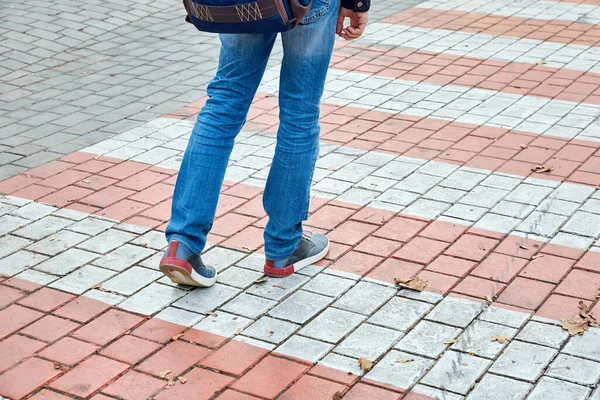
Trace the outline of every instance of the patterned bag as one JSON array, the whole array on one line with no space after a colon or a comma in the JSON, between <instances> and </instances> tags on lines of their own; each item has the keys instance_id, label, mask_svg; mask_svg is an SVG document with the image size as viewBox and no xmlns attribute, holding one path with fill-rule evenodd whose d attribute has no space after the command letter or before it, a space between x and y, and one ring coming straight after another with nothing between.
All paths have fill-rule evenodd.
<instances>
[{"instance_id":1,"label":"patterned bag","mask_svg":"<svg viewBox=\"0 0 600 400\"><path fill-rule=\"evenodd\" d=\"M198 30L207 32L222 33L272 33L286 31L296 26L308 12L313 0L183 0L187 13L186 21L193 23Z\"/></svg>"}]
</instances>

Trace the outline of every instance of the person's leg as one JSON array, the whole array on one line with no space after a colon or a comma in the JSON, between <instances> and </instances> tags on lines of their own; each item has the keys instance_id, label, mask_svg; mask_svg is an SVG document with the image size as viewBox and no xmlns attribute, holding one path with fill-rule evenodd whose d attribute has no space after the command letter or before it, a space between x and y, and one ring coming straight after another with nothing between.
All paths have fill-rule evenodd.
<instances>
[{"instance_id":1,"label":"person's leg","mask_svg":"<svg viewBox=\"0 0 600 400\"><path fill-rule=\"evenodd\" d=\"M299 247L303 235L302 222L307 218L310 196L310 188L319 149L319 124L320 102L335 39L336 22L339 8L339 0L313 0L313 7L316 12L323 9L324 4L329 3L329 10L309 24L302 25L282 34L284 54L280 78L279 104L280 108L280 124L278 132L275 154L266 185L263 202L269 218L265 231L265 251L267 259L277 264L289 258ZM279 275L289 275L289 271Z\"/></svg>"},{"instance_id":2,"label":"person's leg","mask_svg":"<svg viewBox=\"0 0 600 400\"><path fill-rule=\"evenodd\" d=\"M209 99L199 114L181 164L174 192L170 222L166 230L166 238L170 243L174 243L175 250L169 248L160 266L166 265L165 272L173 279L169 272L168 266L175 263L170 259L190 257L201 253L206 245L206 237L212 227L220 192L229 158L237 135L243 126L250 106L264 73L276 36L272 34L266 35L256 34L252 35L221 35L221 47L218 72L207 88ZM177 250L177 244L185 244Z\"/></svg>"}]
</instances>

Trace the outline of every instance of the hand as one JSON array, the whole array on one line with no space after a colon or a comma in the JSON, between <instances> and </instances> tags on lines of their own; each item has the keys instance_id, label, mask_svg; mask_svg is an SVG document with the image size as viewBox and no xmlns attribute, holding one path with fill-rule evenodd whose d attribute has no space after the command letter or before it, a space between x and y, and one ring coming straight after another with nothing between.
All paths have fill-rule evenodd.
<instances>
[{"instance_id":1,"label":"hand","mask_svg":"<svg viewBox=\"0 0 600 400\"><path fill-rule=\"evenodd\" d=\"M368 20L368 12L357 12L341 7L338 18L336 32L339 36L347 40L353 40L359 38L364 33ZM346 18L350 18L350 25L344 28L344 21Z\"/></svg>"}]
</instances>

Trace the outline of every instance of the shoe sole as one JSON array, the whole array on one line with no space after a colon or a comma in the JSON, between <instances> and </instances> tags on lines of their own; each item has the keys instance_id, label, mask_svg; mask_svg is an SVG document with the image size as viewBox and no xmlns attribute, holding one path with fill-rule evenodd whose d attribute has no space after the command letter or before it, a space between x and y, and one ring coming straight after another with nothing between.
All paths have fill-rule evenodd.
<instances>
[{"instance_id":1,"label":"shoe sole","mask_svg":"<svg viewBox=\"0 0 600 400\"><path fill-rule=\"evenodd\" d=\"M217 279L217 275L211 278L207 278L202 276L192 269L186 261L172 257L162 258L159 267L161 272L170 278L172 282L183 285L199 287L208 287L213 286Z\"/></svg>"},{"instance_id":2,"label":"shoe sole","mask_svg":"<svg viewBox=\"0 0 600 400\"><path fill-rule=\"evenodd\" d=\"M322 251L311 257L305 258L294 264L284 268L270 268L265 265L264 270L265 275L273 277L285 277L289 276L298 271L321 260L326 256L330 248L330 244L328 240L326 247Z\"/></svg>"}]
</instances>

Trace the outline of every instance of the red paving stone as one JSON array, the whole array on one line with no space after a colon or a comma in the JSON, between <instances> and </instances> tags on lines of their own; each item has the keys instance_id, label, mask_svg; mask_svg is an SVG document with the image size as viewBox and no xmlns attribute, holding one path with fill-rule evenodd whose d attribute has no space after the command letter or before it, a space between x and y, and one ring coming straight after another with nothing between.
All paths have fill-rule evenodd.
<instances>
[{"instance_id":1,"label":"red paving stone","mask_svg":"<svg viewBox=\"0 0 600 400\"><path fill-rule=\"evenodd\" d=\"M498 302L519 307L530 310L535 310L543 302L553 289L554 285L534 280L522 278L518 277L510 283L498 298Z\"/></svg>"},{"instance_id":2,"label":"red paving stone","mask_svg":"<svg viewBox=\"0 0 600 400\"><path fill-rule=\"evenodd\" d=\"M184 385L178 382L173 386L163 391L155 397L158 400L182 400L186 399L195 400L207 400L211 398L218 392L231 383L234 379L230 377L200 368L195 368L183 376L188 380Z\"/></svg>"},{"instance_id":3,"label":"red paving stone","mask_svg":"<svg viewBox=\"0 0 600 400\"><path fill-rule=\"evenodd\" d=\"M80 341L69 337L66 337L51 345L38 354L41 356L59 363L73 366L96 351L99 347L90 343Z\"/></svg>"},{"instance_id":4,"label":"red paving stone","mask_svg":"<svg viewBox=\"0 0 600 400\"><path fill-rule=\"evenodd\" d=\"M366 399L389 400L399 400L402 396L398 393L381 388L369 385L358 383L343 397L346 400L362 400Z\"/></svg>"},{"instance_id":5,"label":"red paving stone","mask_svg":"<svg viewBox=\"0 0 600 400\"><path fill-rule=\"evenodd\" d=\"M24 296L26 294L17 289L12 288L5 286L0 286L0 308L10 304Z\"/></svg>"},{"instance_id":6,"label":"red paving stone","mask_svg":"<svg viewBox=\"0 0 600 400\"><path fill-rule=\"evenodd\" d=\"M73 299L75 296L56 290L44 287L38 291L19 301L18 303L25 306L36 309L40 311L47 312Z\"/></svg>"},{"instance_id":7,"label":"red paving stone","mask_svg":"<svg viewBox=\"0 0 600 400\"><path fill-rule=\"evenodd\" d=\"M0 321L3 321L0 325L0 340L43 316L42 313L17 305L13 304L0 311Z\"/></svg>"},{"instance_id":8,"label":"red paving stone","mask_svg":"<svg viewBox=\"0 0 600 400\"><path fill-rule=\"evenodd\" d=\"M203 366L230 374L239 376L246 370L260 360L264 356L269 353L267 350L238 341L232 340L223 346L205 359L202 363Z\"/></svg>"},{"instance_id":9,"label":"red paving stone","mask_svg":"<svg viewBox=\"0 0 600 400\"><path fill-rule=\"evenodd\" d=\"M103 345L109 342L128 331L141 322L143 318L127 313L115 310L110 310L105 313L84 326L72 334L76 338L98 344Z\"/></svg>"},{"instance_id":10,"label":"red paving stone","mask_svg":"<svg viewBox=\"0 0 600 400\"><path fill-rule=\"evenodd\" d=\"M134 364L149 355L153 353L161 347L160 344L143 339L130 335L125 335L108 346L101 351L101 354L108 357L131 364Z\"/></svg>"},{"instance_id":11,"label":"red paving stone","mask_svg":"<svg viewBox=\"0 0 600 400\"><path fill-rule=\"evenodd\" d=\"M157 376L162 372L169 369L174 375L178 375L190 367L196 364L210 353L208 349L178 340L169 344L136 367L137 370Z\"/></svg>"},{"instance_id":12,"label":"red paving stone","mask_svg":"<svg viewBox=\"0 0 600 400\"><path fill-rule=\"evenodd\" d=\"M269 399L273 399L298 377L308 369L305 365L290 361L290 360L269 356L264 359L240 379L232 385L232 388L244 392Z\"/></svg>"},{"instance_id":13,"label":"red paving stone","mask_svg":"<svg viewBox=\"0 0 600 400\"><path fill-rule=\"evenodd\" d=\"M30 393L36 390L61 373L60 369L57 370L52 362L36 358L31 358L0 375L0 395L13 399L19 399L23 398Z\"/></svg>"},{"instance_id":14,"label":"red paving stone","mask_svg":"<svg viewBox=\"0 0 600 400\"><path fill-rule=\"evenodd\" d=\"M308 375L304 375L285 392L278 398L284 400L307 399L331 399L338 392L342 393L346 388L345 386L331 381Z\"/></svg>"},{"instance_id":15,"label":"red paving stone","mask_svg":"<svg viewBox=\"0 0 600 400\"><path fill-rule=\"evenodd\" d=\"M0 342L0 372L3 371L22 360L29 357L39 350L45 347L46 343L18 335L13 335Z\"/></svg>"},{"instance_id":16,"label":"red paving stone","mask_svg":"<svg viewBox=\"0 0 600 400\"><path fill-rule=\"evenodd\" d=\"M81 323L84 323L90 320L96 316L102 313L110 307L110 305L101 302L84 296L80 296L56 310L53 313L58 316L74 320Z\"/></svg>"},{"instance_id":17,"label":"red paving stone","mask_svg":"<svg viewBox=\"0 0 600 400\"><path fill-rule=\"evenodd\" d=\"M165 386L165 381L134 371L130 371L102 390L102 392L118 398L136 400L145 400L151 398L153 394L154 394Z\"/></svg>"},{"instance_id":18,"label":"red paving stone","mask_svg":"<svg viewBox=\"0 0 600 400\"><path fill-rule=\"evenodd\" d=\"M119 375L126 370L129 366L123 363L103 357L97 355L93 355L59 378L55 381L51 383L50 387L74 395L81 397L87 397L111 380Z\"/></svg>"},{"instance_id":19,"label":"red paving stone","mask_svg":"<svg viewBox=\"0 0 600 400\"><path fill-rule=\"evenodd\" d=\"M71 321L49 315L44 317L25 328L20 331L21 333L43 341L52 342L78 328L80 325Z\"/></svg>"},{"instance_id":20,"label":"red paving stone","mask_svg":"<svg viewBox=\"0 0 600 400\"><path fill-rule=\"evenodd\" d=\"M165 343L172 339L172 338L186 330L186 327L158 319L150 319L134 330L132 334L141 338L161 343Z\"/></svg>"}]
</instances>

